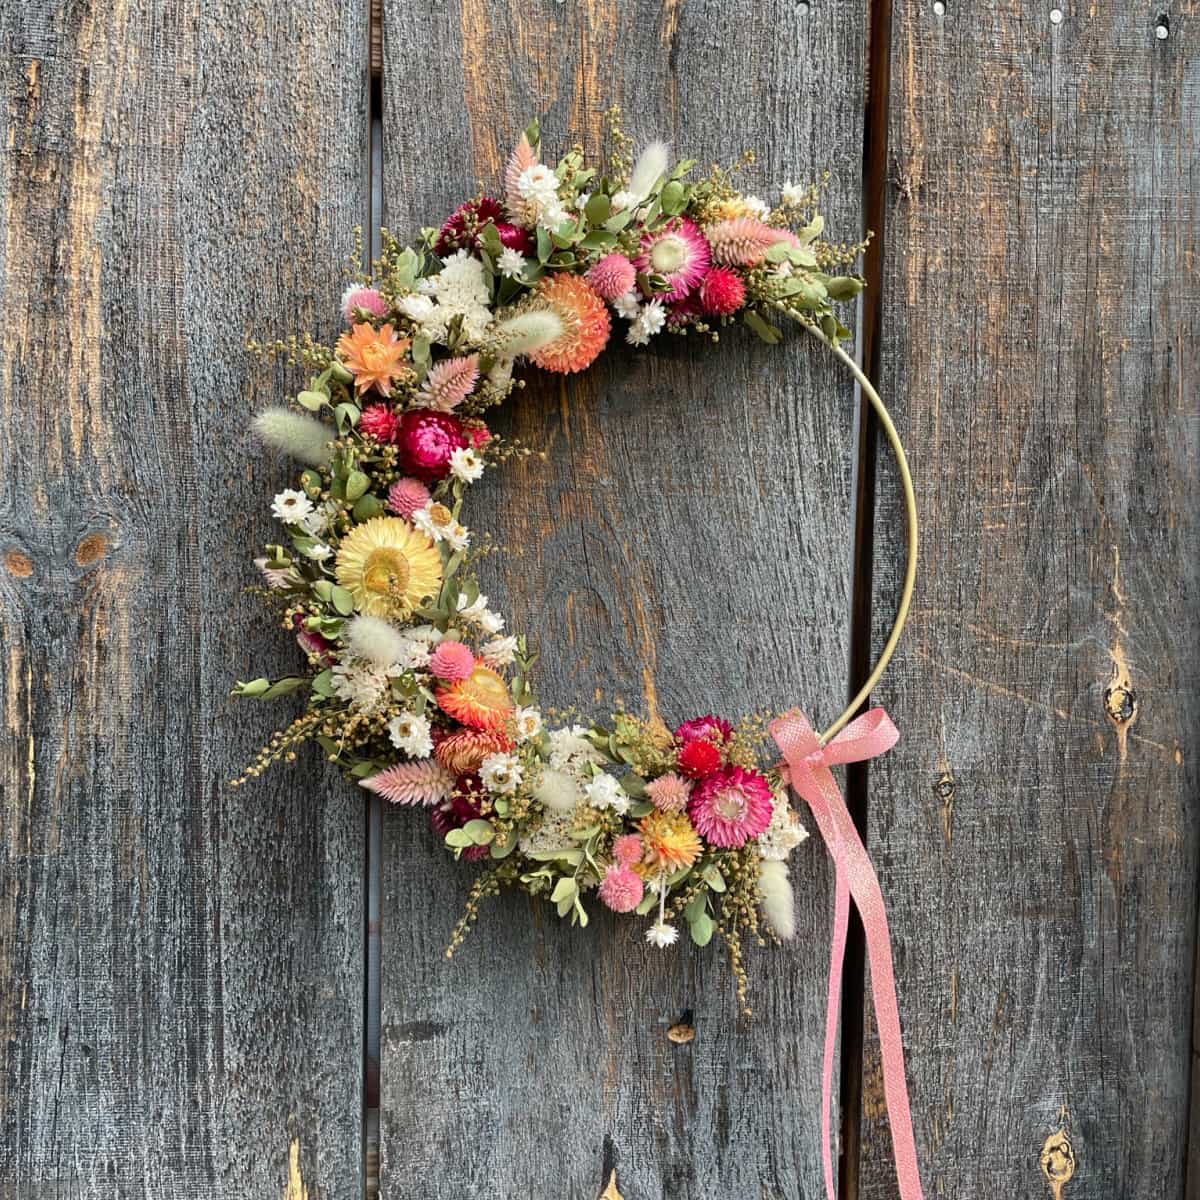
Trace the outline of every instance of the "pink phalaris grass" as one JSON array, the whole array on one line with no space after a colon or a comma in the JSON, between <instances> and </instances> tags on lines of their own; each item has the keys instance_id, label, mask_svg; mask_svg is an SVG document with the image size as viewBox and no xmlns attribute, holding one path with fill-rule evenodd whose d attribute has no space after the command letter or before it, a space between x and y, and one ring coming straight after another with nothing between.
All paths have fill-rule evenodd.
<instances>
[{"instance_id":1,"label":"pink phalaris grass","mask_svg":"<svg viewBox=\"0 0 1200 1200\"><path fill-rule=\"evenodd\" d=\"M505 204L509 217L515 225L527 228L534 224L536 216L520 193L519 180L523 172L539 161L537 153L533 149L526 134L522 134L506 164L504 179L505 185Z\"/></svg>"}]
</instances>

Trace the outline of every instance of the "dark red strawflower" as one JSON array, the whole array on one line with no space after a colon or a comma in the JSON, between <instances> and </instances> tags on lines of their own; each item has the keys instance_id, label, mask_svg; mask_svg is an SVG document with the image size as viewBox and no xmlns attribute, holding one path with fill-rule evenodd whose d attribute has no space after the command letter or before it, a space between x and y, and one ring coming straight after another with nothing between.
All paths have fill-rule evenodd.
<instances>
[{"instance_id":1,"label":"dark red strawflower","mask_svg":"<svg viewBox=\"0 0 1200 1200\"><path fill-rule=\"evenodd\" d=\"M502 245L506 248L513 249L524 255L533 253L535 246L533 235L527 230L506 222L497 222L496 227Z\"/></svg>"},{"instance_id":2,"label":"dark red strawflower","mask_svg":"<svg viewBox=\"0 0 1200 1200\"><path fill-rule=\"evenodd\" d=\"M717 746L710 741L701 739L686 743L680 750L678 756L679 770L688 777L695 779L701 779L720 769L722 765L722 756Z\"/></svg>"},{"instance_id":3,"label":"dark red strawflower","mask_svg":"<svg viewBox=\"0 0 1200 1200\"><path fill-rule=\"evenodd\" d=\"M733 728L730 722L714 715L709 714L683 722L675 731L674 737L683 744L702 739L717 743L726 743L732 738Z\"/></svg>"},{"instance_id":4,"label":"dark red strawflower","mask_svg":"<svg viewBox=\"0 0 1200 1200\"><path fill-rule=\"evenodd\" d=\"M433 807L430 814L432 827L442 839L452 830L461 828L470 821L482 817L481 803L486 793L479 775L474 772L459 777L449 799ZM476 860L488 855L490 851L488 846L473 846L464 850L463 857L468 860Z\"/></svg>"},{"instance_id":5,"label":"dark red strawflower","mask_svg":"<svg viewBox=\"0 0 1200 1200\"><path fill-rule=\"evenodd\" d=\"M503 215L503 208L499 201L489 196L484 196L476 200L468 201L458 207L442 226L434 248L437 255L443 257L460 249L473 249L477 247L479 234L488 223L495 223L499 229Z\"/></svg>"},{"instance_id":6,"label":"dark red strawflower","mask_svg":"<svg viewBox=\"0 0 1200 1200\"><path fill-rule=\"evenodd\" d=\"M469 444L462 423L454 416L427 409L411 409L401 415L395 440L400 448L400 463L405 473L427 482L435 481L449 475L451 458L454 451L465 447Z\"/></svg>"},{"instance_id":7,"label":"dark red strawflower","mask_svg":"<svg viewBox=\"0 0 1200 1200\"><path fill-rule=\"evenodd\" d=\"M392 443L396 441L399 425L397 416L389 405L376 403L369 405L362 411L359 424L360 432L367 434L384 443Z\"/></svg>"},{"instance_id":8,"label":"dark red strawflower","mask_svg":"<svg viewBox=\"0 0 1200 1200\"><path fill-rule=\"evenodd\" d=\"M742 278L733 270L728 267L718 266L708 271L700 284L699 295L704 311L710 315L719 316L730 315L740 309L745 304L746 290Z\"/></svg>"},{"instance_id":9,"label":"dark red strawflower","mask_svg":"<svg viewBox=\"0 0 1200 1200\"><path fill-rule=\"evenodd\" d=\"M692 292L683 298L668 305L667 316L667 326L672 329L678 329L689 325L700 317L704 312L697 292Z\"/></svg>"}]
</instances>

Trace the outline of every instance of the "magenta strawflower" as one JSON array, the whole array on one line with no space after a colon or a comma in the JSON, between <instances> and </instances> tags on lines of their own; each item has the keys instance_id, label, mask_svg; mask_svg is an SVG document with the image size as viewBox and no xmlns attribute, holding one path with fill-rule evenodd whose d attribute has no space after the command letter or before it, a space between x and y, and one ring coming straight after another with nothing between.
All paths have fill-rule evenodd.
<instances>
[{"instance_id":1,"label":"magenta strawflower","mask_svg":"<svg viewBox=\"0 0 1200 1200\"><path fill-rule=\"evenodd\" d=\"M698 226L688 218L680 217L671 221L661 230L643 235L640 255L633 261L637 271L660 277L667 283L667 290L657 294L667 302L683 299L700 281L710 266L711 256L709 246Z\"/></svg>"},{"instance_id":2,"label":"magenta strawflower","mask_svg":"<svg viewBox=\"0 0 1200 1200\"><path fill-rule=\"evenodd\" d=\"M431 494L425 484L418 480L410 477L405 477L390 486L388 493L388 508L393 512L408 519L417 511L431 502Z\"/></svg>"},{"instance_id":3,"label":"magenta strawflower","mask_svg":"<svg viewBox=\"0 0 1200 1200\"><path fill-rule=\"evenodd\" d=\"M733 728L729 720L709 714L682 722L677 728L674 735L677 741L682 744L703 739L718 744L729 743L733 733Z\"/></svg>"},{"instance_id":4,"label":"magenta strawflower","mask_svg":"<svg viewBox=\"0 0 1200 1200\"><path fill-rule=\"evenodd\" d=\"M381 317L386 316L389 310L388 305L378 290L353 283L343 294L341 301L341 310L346 322L352 324L357 320L361 320L364 313L370 316Z\"/></svg>"},{"instance_id":5,"label":"magenta strawflower","mask_svg":"<svg viewBox=\"0 0 1200 1200\"><path fill-rule=\"evenodd\" d=\"M471 649L461 642L452 640L445 640L438 645L431 656L429 664L430 671L436 678L452 682L470 678L475 666L475 659Z\"/></svg>"},{"instance_id":6,"label":"magenta strawflower","mask_svg":"<svg viewBox=\"0 0 1200 1200\"><path fill-rule=\"evenodd\" d=\"M691 792L691 782L674 772L670 772L646 783L646 792L656 809L666 812L681 812L686 808Z\"/></svg>"},{"instance_id":7,"label":"magenta strawflower","mask_svg":"<svg viewBox=\"0 0 1200 1200\"><path fill-rule=\"evenodd\" d=\"M620 866L631 867L642 859L643 849L641 838L635 834L626 834L615 839L613 846L613 857Z\"/></svg>"},{"instance_id":8,"label":"magenta strawflower","mask_svg":"<svg viewBox=\"0 0 1200 1200\"><path fill-rule=\"evenodd\" d=\"M612 911L626 913L633 911L642 900L644 892L644 883L640 876L628 867L620 865L612 865L607 870L598 890L599 897Z\"/></svg>"},{"instance_id":9,"label":"magenta strawflower","mask_svg":"<svg viewBox=\"0 0 1200 1200\"><path fill-rule=\"evenodd\" d=\"M714 773L697 783L692 792L688 808L693 825L705 840L716 846L735 848L762 834L770 823L773 807L771 790L766 778L759 773L739 767L730 767Z\"/></svg>"},{"instance_id":10,"label":"magenta strawflower","mask_svg":"<svg viewBox=\"0 0 1200 1200\"><path fill-rule=\"evenodd\" d=\"M396 441L400 447L401 466L409 474L428 482L439 480L449 474L452 454L456 449L465 448L468 443L461 422L453 416L428 409L411 409L402 414Z\"/></svg>"},{"instance_id":11,"label":"magenta strawflower","mask_svg":"<svg viewBox=\"0 0 1200 1200\"><path fill-rule=\"evenodd\" d=\"M611 302L632 290L636 281L636 269L625 255L615 252L607 255L591 267L586 274L586 278L593 288L604 300Z\"/></svg>"}]
</instances>

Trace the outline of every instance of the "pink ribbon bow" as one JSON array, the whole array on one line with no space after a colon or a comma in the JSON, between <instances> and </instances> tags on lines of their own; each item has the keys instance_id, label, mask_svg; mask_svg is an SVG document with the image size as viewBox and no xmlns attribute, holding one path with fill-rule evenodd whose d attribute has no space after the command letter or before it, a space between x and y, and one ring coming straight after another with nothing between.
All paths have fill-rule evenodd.
<instances>
[{"instance_id":1,"label":"pink ribbon bow","mask_svg":"<svg viewBox=\"0 0 1200 1200\"><path fill-rule=\"evenodd\" d=\"M828 1200L835 1200L831 1143L832 1074L840 1008L841 971L847 935L851 897L859 911L865 932L882 1061L885 1098L890 1118L894 1157L901 1200L923 1200L910 1111L889 929L878 879L830 768L835 765L867 760L891 749L900 733L882 708L874 708L852 722L823 747L805 716L797 710L773 722L769 729L784 755L790 785L808 804L835 865L835 909L828 991L822 1098L823 1163Z\"/></svg>"}]
</instances>

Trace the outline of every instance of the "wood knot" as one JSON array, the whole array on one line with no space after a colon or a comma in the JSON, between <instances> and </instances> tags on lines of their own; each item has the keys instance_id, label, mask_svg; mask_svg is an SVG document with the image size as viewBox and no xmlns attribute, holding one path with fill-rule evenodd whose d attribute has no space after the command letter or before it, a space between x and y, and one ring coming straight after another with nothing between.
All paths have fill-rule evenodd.
<instances>
[{"instance_id":1,"label":"wood knot","mask_svg":"<svg viewBox=\"0 0 1200 1200\"><path fill-rule=\"evenodd\" d=\"M1040 1166L1056 1200L1061 1200L1063 1187L1073 1178L1076 1167L1075 1153L1065 1127L1056 1132L1046 1139L1040 1154Z\"/></svg>"},{"instance_id":2,"label":"wood knot","mask_svg":"<svg viewBox=\"0 0 1200 1200\"><path fill-rule=\"evenodd\" d=\"M4 558L5 565L10 574L18 578L29 578L33 573L33 562L25 553L14 548L7 551Z\"/></svg>"},{"instance_id":3,"label":"wood knot","mask_svg":"<svg viewBox=\"0 0 1200 1200\"><path fill-rule=\"evenodd\" d=\"M1133 720L1137 712L1137 696L1133 689L1121 683L1108 687L1104 694L1104 704L1107 717L1116 725L1125 725Z\"/></svg>"},{"instance_id":4,"label":"wood knot","mask_svg":"<svg viewBox=\"0 0 1200 1200\"><path fill-rule=\"evenodd\" d=\"M86 568L92 565L104 557L110 548L111 542L108 534L101 531L95 531L84 536L76 546L74 558L78 566Z\"/></svg>"},{"instance_id":5,"label":"wood knot","mask_svg":"<svg viewBox=\"0 0 1200 1200\"><path fill-rule=\"evenodd\" d=\"M948 771L944 771L933 785L933 790L936 797L945 804L953 800L955 793L955 782L953 777Z\"/></svg>"}]
</instances>

